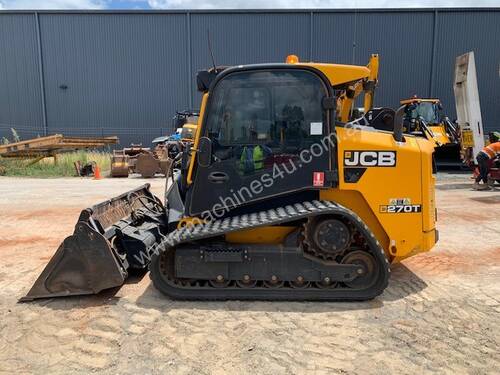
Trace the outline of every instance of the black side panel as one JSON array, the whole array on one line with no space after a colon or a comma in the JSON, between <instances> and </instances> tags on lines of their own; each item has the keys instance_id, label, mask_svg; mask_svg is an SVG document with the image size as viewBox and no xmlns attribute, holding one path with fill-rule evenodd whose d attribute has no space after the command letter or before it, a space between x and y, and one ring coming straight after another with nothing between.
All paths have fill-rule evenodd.
<instances>
[{"instance_id":1,"label":"black side panel","mask_svg":"<svg viewBox=\"0 0 500 375\"><path fill-rule=\"evenodd\" d=\"M344 182L349 183L355 183L359 181L365 172L367 168L345 168L344 171Z\"/></svg>"},{"instance_id":2,"label":"black side panel","mask_svg":"<svg viewBox=\"0 0 500 375\"><path fill-rule=\"evenodd\" d=\"M172 184L166 192L165 195L165 201L167 213L168 220L169 224L178 222L182 218L184 214L184 203L181 195L179 189L179 180L180 176L176 172L172 179ZM168 184L168 178L167 181Z\"/></svg>"},{"instance_id":3,"label":"black side panel","mask_svg":"<svg viewBox=\"0 0 500 375\"><path fill-rule=\"evenodd\" d=\"M251 274L254 279L270 280L273 275L277 275L282 280L293 280L297 274L303 275L305 281L313 281L318 282L327 277L333 281L351 281L355 279L357 266L350 264L337 265L333 267L318 260L304 257L302 253L295 248L282 248L277 245L272 245L247 247L243 246L227 251L215 249L192 247L181 247L176 251L175 260L176 277L181 278L215 280L219 274L228 280L241 278L241 275Z\"/></svg>"}]
</instances>

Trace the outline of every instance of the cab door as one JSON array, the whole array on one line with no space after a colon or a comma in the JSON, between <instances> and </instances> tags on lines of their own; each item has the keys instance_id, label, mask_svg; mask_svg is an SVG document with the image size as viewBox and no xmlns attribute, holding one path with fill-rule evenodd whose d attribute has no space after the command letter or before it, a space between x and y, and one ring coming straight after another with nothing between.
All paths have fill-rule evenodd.
<instances>
[{"instance_id":1,"label":"cab door","mask_svg":"<svg viewBox=\"0 0 500 375\"><path fill-rule=\"evenodd\" d=\"M193 183L187 194L187 212L191 215L199 215L204 212L217 212L219 217L234 207L279 196L287 193L311 189L317 189L328 186L327 176L331 175L330 148L334 142L329 123L332 113L324 108L325 98L330 98L330 88L318 74L310 70L293 68L259 69L235 71L226 74L217 81L210 95L203 124L202 134L211 145L211 160L204 165L196 164Z\"/></svg>"}]
</instances>

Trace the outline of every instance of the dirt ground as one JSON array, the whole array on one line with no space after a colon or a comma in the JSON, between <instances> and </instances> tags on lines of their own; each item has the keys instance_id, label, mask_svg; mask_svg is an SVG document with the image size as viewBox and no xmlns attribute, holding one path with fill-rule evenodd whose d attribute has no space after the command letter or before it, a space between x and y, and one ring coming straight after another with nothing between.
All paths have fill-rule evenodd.
<instances>
[{"instance_id":1,"label":"dirt ground","mask_svg":"<svg viewBox=\"0 0 500 375\"><path fill-rule=\"evenodd\" d=\"M440 174L437 190L440 241L432 252L414 257L394 266L390 283L384 294L372 301L363 303L223 302L177 302L164 297L152 287L148 276L124 285L121 289L96 296L46 300L32 303L17 304L17 299L26 293L65 236L70 234L82 208L137 186L146 180L136 179L21 179L0 177L0 373L85 373L99 371L108 373L219 374L226 373L255 374L326 373L355 374L404 373L500 374L500 190L485 192L472 191L469 176ZM163 195L163 179L148 180L156 194Z\"/></svg>"}]
</instances>

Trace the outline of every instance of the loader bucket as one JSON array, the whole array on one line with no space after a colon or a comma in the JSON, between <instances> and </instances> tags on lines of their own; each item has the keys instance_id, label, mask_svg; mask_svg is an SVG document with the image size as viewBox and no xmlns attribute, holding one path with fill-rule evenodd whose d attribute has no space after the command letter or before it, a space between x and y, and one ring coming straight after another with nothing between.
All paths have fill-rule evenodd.
<instances>
[{"instance_id":1,"label":"loader bucket","mask_svg":"<svg viewBox=\"0 0 500 375\"><path fill-rule=\"evenodd\" d=\"M25 297L19 301L30 301L34 299L78 295L96 294L105 289L121 286L125 282L130 268L145 269L149 261L148 251L158 244L165 229L165 212L162 204L149 190L149 183L109 200L98 204L81 212L73 234L65 239Z\"/></svg>"},{"instance_id":2,"label":"loader bucket","mask_svg":"<svg viewBox=\"0 0 500 375\"><path fill-rule=\"evenodd\" d=\"M124 153L123 150L119 151L115 150L111 159L111 177L128 177L129 173L129 156Z\"/></svg>"}]
</instances>

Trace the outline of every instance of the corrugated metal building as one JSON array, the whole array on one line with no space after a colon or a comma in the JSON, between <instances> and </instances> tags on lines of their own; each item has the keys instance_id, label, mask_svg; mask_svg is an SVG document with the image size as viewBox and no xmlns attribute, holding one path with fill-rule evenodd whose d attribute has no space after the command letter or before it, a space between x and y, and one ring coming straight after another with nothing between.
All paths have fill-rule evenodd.
<instances>
[{"instance_id":1,"label":"corrugated metal building","mask_svg":"<svg viewBox=\"0 0 500 375\"><path fill-rule=\"evenodd\" d=\"M455 57L470 50L475 51L483 119L486 131L500 128L500 88L499 73L500 51L500 8L492 9L346 10L198 11L0 11L0 137L9 133L12 126L23 138L60 132L70 135L119 135L123 145L135 140L147 143L153 138L171 130L171 119L176 110L198 107L200 97L195 88L195 72L211 65L207 41L207 29L210 33L217 65L226 65L284 61L287 54L294 53L304 60L352 64L366 64L371 53L378 53L381 57L380 83L375 100L375 105L396 107L400 98L416 95L441 98L451 118L455 116L452 82Z\"/></svg>"}]
</instances>

